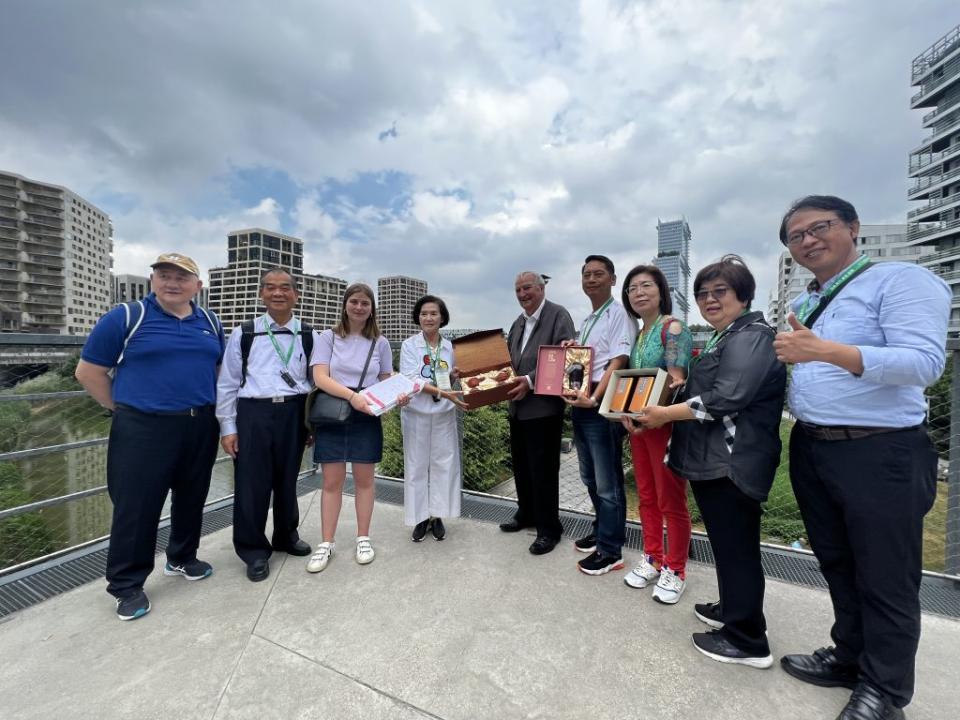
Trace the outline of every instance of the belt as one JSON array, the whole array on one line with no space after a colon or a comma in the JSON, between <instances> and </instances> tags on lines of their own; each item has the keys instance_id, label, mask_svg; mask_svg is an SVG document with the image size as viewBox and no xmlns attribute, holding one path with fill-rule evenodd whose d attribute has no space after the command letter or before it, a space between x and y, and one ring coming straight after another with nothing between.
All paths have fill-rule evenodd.
<instances>
[{"instance_id":1,"label":"belt","mask_svg":"<svg viewBox=\"0 0 960 720\"><path fill-rule=\"evenodd\" d=\"M187 416L194 417L205 414L212 414L217 406L213 404L172 411L145 411L128 405L116 403L114 409L122 411L133 412L144 415L157 416Z\"/></svg>"},{"instance_id":2,"label":"belt","mask_svg":"<svg viewBox=\"0 0 960 720\"><path fill-rule=\"evenodd\" d=\"M279 403L303 401L307 398L307 394L298 394L294 395L285 395L262 398L239 398L239 401L262 403Z\"/></svg>"},{"instance_id":3,"label":"belt","mask_svg":"<svg viewBox=\"0 0 960 720\"><path fill-rule=\"evenodd\" d=\"M853 426L825 426L799 421L800 425L807 434L816 439L830 441L860 439L879 434L919 429L922 425L907 427L875 427Z\"/></svg>"}]
</instances>

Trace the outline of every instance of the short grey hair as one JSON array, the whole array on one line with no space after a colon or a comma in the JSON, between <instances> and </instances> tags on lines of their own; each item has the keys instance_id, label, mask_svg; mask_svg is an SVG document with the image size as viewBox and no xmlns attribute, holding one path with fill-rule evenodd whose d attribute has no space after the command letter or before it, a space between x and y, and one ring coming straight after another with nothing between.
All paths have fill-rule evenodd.
<instances>
[{"instance_id":1,"label":"short grey hair","mask_svg":"<svg viewBox=\"0 0 960 720\"><path fill-rule=\"evenodd\" d=\"M515 283L519 281L526 276L533 276L535 284L544 287L547 283L546 278L542 274L532 271L523 271L518 273L515 279Z\"/></svg>"}]
</instances>

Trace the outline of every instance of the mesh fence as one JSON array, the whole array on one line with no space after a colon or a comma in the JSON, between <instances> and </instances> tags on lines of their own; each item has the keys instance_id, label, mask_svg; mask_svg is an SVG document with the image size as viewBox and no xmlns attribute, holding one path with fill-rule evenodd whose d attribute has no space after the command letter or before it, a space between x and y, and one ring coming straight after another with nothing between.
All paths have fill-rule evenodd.
<instances>
[{"instance_id":1,"label":"mesh fence","mask_svg":"<svg viewBox=\"0 0 960 720\"><path fill-rule=\"evenodd\" d=\"M4 366L0 401L0 570L105 536L109 531L111 507L106 491L106 440L111 422L109 414L83 393L73 378L76 358L51 365L33 366ZM960 577L960 487L947 483L951 440L960 453L959 428L951 429L951 393L953 372L951 361L942 379L927 391L930 407L930 431L940 456L940 479L936 503L925 519L924 569ZM505 403L460 414L464 488L515 499L509 446L509 428ZM785 449L762 521L764 541L807 548L804 528L789 482L788 436L793 422L784 418L780 429ZM581 481L569 416L564 423L560 476L560 507L592 514L592 504ZM403 456L399 412L384 415L384 455L377 472L388 477L403 478ZM208 501L219 499L233 494L232 465L219 461L214 470ZM638 519L638 506L628 442L624 454L629 519ZM692 496L689 503L695 525L702 530Z\"/></svg>"}]
</instances>

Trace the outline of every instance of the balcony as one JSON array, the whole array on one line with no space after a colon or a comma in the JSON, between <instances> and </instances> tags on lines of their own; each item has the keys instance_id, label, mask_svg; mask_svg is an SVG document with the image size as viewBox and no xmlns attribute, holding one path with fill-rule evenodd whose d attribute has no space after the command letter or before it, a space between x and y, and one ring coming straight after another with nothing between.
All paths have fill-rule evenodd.
<instances>
[{"instance_id":1,"label":"balcony","mask_svg":"<svg viewBox=\"0 0 960 720\"><path fill-rule=\"evenodd\" d=\"M908 195L909 199L923 199L919 195L925 190L930 190L955 178L960 182L960 165L946 173L918 177L908 191Z\"/></svg>"},{"instance_id":2,"label":"balcony","mask_svg":"<svg viewBox=\"0 0 960 720\"><path fill-rule=\"evenodd\" d=\"M960 219L947 222L928 223L912 225L908 225L907 234L907 241L914 244L919 240L929 240L954 230L960 226Z\"/></svg>"},{"instance_id":3,"label":"balcony","mask_svg":"<svg viewBox=\"0 0 960 720\"><path fill-rule=\"evenodd\" d=\"M935 101L936 96L960 78L960 71L955 67L950 69L939 78L924 83L920 91L910 98L910 105L913 110L930 104Z\"/></svg>"},{"instance_id":4,"label":"balcony","mask_svg":"<svg viewBox=\"0 0 960 720\"><path fill-rule=\"evenodd\" d=\"M28 182L24 182L21 187L26 194L42 198L50 198L62 201L63 197L63 191L50 187L43 186Z\"/></svg>"},{"instance_id":5,"label":"balcony","mask_svg":"<svg viewBox=\"0 0 960 720\"><path fill-rule=\"evenodd\" d=\"M956 102L951 105L942 108L938 108L922 117L922 127L926 128L938 121L952 112L960 110L960 102Z\"/></svg>"},{"instance_id":6,"label":"balcony","mask_svg":"<svg viewBox=\"0 0 960 720\"><path fill-rule=\"evenodd\" d=\"M946 197L934 199L922 206L909 211L907 216L908 222L915 221L920 221L921 218L928 218L933 219L931 215L935 216L944 209L947 209L960 203L960 192Z\"/></svg>"},{"instance_id":7,"label":"balcony","mask_svg":"<svg viewBox=\"0 0 960 720\"><path fill-rule=\"evenodd\" d=\"M921 78L952 53L960 48L960 27L959 25L912 61L911 84L917 84Z\"/></svg>"},{"instance_id":8,"label":"balcony","mask_svg":"<svg viewBox=\"0 0 960 720\"><path fill-rule=\"evenodd\" d=\"M909 176L913 177L919 175L921 172L935 164L945 162L960 157L960 141L943 151L932 153L927 153L911 154L909 162Z\"/></svg>"}]
</instances>

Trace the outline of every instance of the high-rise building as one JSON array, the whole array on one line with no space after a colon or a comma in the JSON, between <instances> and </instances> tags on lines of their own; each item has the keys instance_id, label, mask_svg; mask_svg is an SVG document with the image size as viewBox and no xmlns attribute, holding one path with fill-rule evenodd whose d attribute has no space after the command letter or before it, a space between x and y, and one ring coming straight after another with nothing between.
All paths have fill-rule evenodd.
<instances>
[{"instance_id":1,"label":"high-rise building","mask_svg":"<svg viewBox=\"0 0 960 720\"><path fill-rule=\"evenodd\" d=\"M109 298L104 289L110 286L112 227L108 215L65 187L34 181L17 174L0 172L0 332L15 332L86 335L109 308Z\"/></svg>"},{"instance_id":2,"label":"high-rise building","mask_svg":"<svg viewBox=\"0 0 960 720\"><path fill-rule=\"evenodd\" d=\"M686 322L688 318L689 302L687 292L690 277L689 256L689 248L691 240L691 230L684 218L663 223L658 220L657 228L658 236L658 250L654 263L664 274L669 286L673 305L673 315Z\"/></svg>"},{"instance_id":3,"label":"high-rise building","mask_svg":"<svg viewBox=\"0 0 960 720\"><path fill-rule=\"evenodd\" d=\"M912 245L907 238L908 225L872 224L862 224L856 242L860 251L870 257L874 262L893 261L916 263L924 254L929 252L931 248L927 246ZM772 303L768 320L781 330L788 328L786 317L792 303L806 288L814 276L810 271L795 263L788 250L784 250L780 256L778 266L777 297L775 308Z\"/></svg>"},{"instance_id":4,"label":"high-rise building","mask_svg":"<svg viewBox=\"0 0 960 720\"><path fill-rule=\"evenodd\" d=\"M303 273L303 240L259 227L229 232L227 240L228 258L227 267L210 268L209 307L218 314L224 327L228 330L263 313L265 309L259 297L259 280L264 271L271 268L281 268L291 273L300 287L300 297L295 311L298 317L320 330L330 327L337 321L346 281L339 278Z\"/></svg>"},{"instance_id":5,"label":"high-rise building","mask_svg":"<svg viewBox=\"0 0 960 720\"><path fill-rule=\"evenodd\" d=\"M417 301L426 294L428 286L426 281L404 276L391 276L378 279L377 300L377 315L381 331L392 344L400 343L418 330L418 326L413 323L411 314Z\"/></svg>"},{"instance_id":6,"label":"high-rise building","mask_svg":"<svg viewBox=\"0 0 960 720\"><path fill-rule=\"evenodd\" d=\"M951 287L953 294L949 330L952 336L960 332L960 26L957 26L912 61L911 84L921 89L911 98L911 109L933 108L922 117L922 127L930 129L930 133L909 155L909 176L912 180L907 194L910 200L926 200L924 204L909 211L907 237L910 244L935 244L934 251L920 256L919 263L942 277Z\"/></svg>"},{"instance_id":7,"label":"high-rise building","mask_svg":"<svg viewBox=\"0 0 960 720\"><path fill-rule=\"evenodd\" d=\"M148 277L129 274L118 274L112 275L111 282L111 303L116 304L140 300L147 296L151 291L150 282Z\"/></svg>"}]
</instances>

